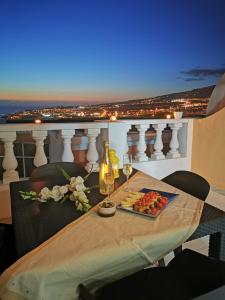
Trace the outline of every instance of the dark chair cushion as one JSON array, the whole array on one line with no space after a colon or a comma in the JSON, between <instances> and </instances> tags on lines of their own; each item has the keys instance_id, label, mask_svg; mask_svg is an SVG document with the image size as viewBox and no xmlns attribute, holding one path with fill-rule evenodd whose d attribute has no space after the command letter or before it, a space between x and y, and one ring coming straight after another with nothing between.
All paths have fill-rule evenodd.
<instances>
[{"instance_id":1,"label":"dark chair cushion","mask_svg":"<svg viewBox=\"0 0 225 300\"><path fill-rule=\"evenodd\" d=\"M192 299L217 288L225 284L225 262L210 258L190 250L185 250L173 259L167 267L150 268L138 272L115 282L109 284L101 288L94 294L90 292L83 286L81 290L81 299L86 300L134 300L138 299L143 300L148 300L152 299L157 300L181 300Z\"/></svg>"},{"instance_id":2,"label":"dark chair cushion","mask_svg":"<svg viewBox=\"0 0 225 300\"><path fill-rule=\"evenodd\" d=\"M169 271L165 266L161 268L154 268L146 269L137 273L110 284L106 286L99 290L100 294L99 295L98 300L134 300L140 299L141 300L152 300L150 299L159 300L177 300L186 299L183 294L182 289L177 289L173 290L171 295L171 287L174 283L174 278L171 277Z\"/></svg>"},{"instance_id":3,"label":"dark chair cushion","mask_svg":"<svg viewBox=\"0 0 225 300\"><path fill-rule=\"evenodd\" d=\"M0 224L0 270L0 274L8 267L13 263L16 261L16 252L14 235L13 226L10 224Z\"/></svg>"},{"instance_id":4,"label":"dark chair cushion","mask_svg":"<svg viewBox=\"0 0 225 300\"><path fill-rule=\"evenodd\" d=\"M168 266L172 274L176 275L177 278L182 278L183 286L184 290L191 290L191 297L196 297L203 294L215 289L225 284L225 262L208 257L204 255L188 249L185 249L170 262Z\"/></svg>"},{"instance_id":5,"label":"dark chair cushion","mask_svg":"<svg viewBox=\"0 0 225 300\"><path fill-rule=\"evenodd\" d=\"M209 184L204 178L197 174L189 171L181 170L182 171L177 171L173 173L162 179L162 181L171 185L177 188L202 200L205 200L208 194L210 189L210 185Z\"/></svg>"}]
</instances>

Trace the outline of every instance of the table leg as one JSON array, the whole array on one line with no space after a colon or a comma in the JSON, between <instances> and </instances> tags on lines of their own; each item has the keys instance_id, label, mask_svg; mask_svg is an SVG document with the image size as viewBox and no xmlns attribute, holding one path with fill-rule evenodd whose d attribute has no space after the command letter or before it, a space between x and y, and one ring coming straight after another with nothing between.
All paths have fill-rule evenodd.
<instances>
[{"instance_id":1,"label":"table leg","mask_svg":"<svg viewBox=\"0 0 225 300\"><path fill-rule=\"evenodd\" d=\"M182 251L182 245L173 250L175 256L179 255Z\"/></svg>"},{"instance_id":2,"label":"table leg","mask_svg":"<svg viewBox=\"0 0 225 300\"><path fill-rule=\"evenodd\" d=\"M158 265L161 267L165 267L165 262L163 257L162 260L161 258L158 262Z\"/></svg>"}]
</instances>

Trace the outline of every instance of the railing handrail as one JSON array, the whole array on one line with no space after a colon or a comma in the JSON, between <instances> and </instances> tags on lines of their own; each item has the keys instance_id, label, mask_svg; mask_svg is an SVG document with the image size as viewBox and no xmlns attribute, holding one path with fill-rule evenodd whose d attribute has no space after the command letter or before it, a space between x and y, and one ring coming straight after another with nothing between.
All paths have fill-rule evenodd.
<instances>
[{"instance_id":1,"label":"railing handrail","mask_svg":"<svg viewBox=\"0 0 225 300\"><path fill-rule=\"evenodd\" d=\"M9 131L32 131L37 130L35 131L50 130L73 129L88 129L93 128L97 129L104 128L108 128L108 123L104 122L81 122L77 123L44 123L38 124L30 123L26 123L20 124L22 123L8 124L0 124L0 131L8 132Z\"/></svg>"},{"instance_id":2,"label":"railing handrail","mask_svg":"<svg viewBox=\"0 0 225 300\"><path fill-rule=\"evenodd\" d=\"M191 120L193 119L189 118L175 119L168 119L164 118L166 119L138 119L118 120L114 121L104 120L100 120L92 122L62 123L64 122L54 123L43 123L39 124L31 123L20 123L0 124L0 131L27 131L28 126L29 127L29 131L36 130L52 130L71 129L75 129L104 128L108 128L108 124L111 123L124 123L129 125L150 124L168 123L169 124L177 123L178 122L187 123Z\"/></svg>"},{"instance_id":3,"label":"railing handrail","mask_svg":"<svg viewBox=\"0 0 225 300\"><path fill-rule=\"evenodd\" d=\"M193 119L191 118L172 119L168 119L164 118L166 119L142 119L138 120L134 119L126 120L118 120L118 122L121 122L130 125L134 125L147 124L145 123L152 124L166 123L171 124L180 122L184 123L188 123L188 122Z\"/></svg>"}]
</instances>

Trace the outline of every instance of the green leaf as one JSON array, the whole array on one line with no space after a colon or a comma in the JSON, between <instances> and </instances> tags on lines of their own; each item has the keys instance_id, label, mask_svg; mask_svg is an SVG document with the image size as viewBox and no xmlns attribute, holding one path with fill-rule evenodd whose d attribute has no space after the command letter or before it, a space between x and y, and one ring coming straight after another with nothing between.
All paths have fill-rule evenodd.
<instances>
[{"instance_id":1,"label":"green leaf","mask_svg":"<svg viewBox=\"0 0 225 300\"><path fill-rule=\"evenodd\" d=\"M61 203L62 203L68 199L69 199L69 194L66 194L60 202Z\"/></svg>"},{"instance_id":2,"label":"green leaf","mask_svg":"<svg viewBox=\"0 0 225 300\"><path fill-rule=\"evenodd\" d=\"M66 180L67 179L69 182L71 178L71 177L63 168L59 168Z\"/></svg>"},{"instance_id":3,"label":"green leaf","mask_svg":"<svg viewBox=\"0 0 225 300\"><path fill-rule=\"evenodd\" d=\"M99 186L99 184L95 185L94 185L85 189L85 192L88 192L95 188L98 188Z\"/></svg>"},{"instance_id":4,"label":"green leaf","mask_svg":"<svg viewBox=\"0 0 225 300\"><path fill-rule=\"evenodd\" d=\"M28 199L35 200L37 197L37 193L33 191L26 192L20 191L19 192L21 196L24 200Z\"/></svg>"}]
</instances>

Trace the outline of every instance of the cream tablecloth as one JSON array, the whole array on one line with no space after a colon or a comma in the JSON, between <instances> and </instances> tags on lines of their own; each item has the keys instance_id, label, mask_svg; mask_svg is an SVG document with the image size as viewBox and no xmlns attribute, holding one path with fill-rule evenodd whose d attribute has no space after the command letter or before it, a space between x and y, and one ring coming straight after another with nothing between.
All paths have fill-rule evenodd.
<instances>
[{"instance_id":1,"label":"cream tablecloth","mask_svg":"<svg viewBox=\"0 0 225 300\"><path fill-rule=\"evenodd\" d=\"M134 191L144 188L149 188L180 194L161 214L156 220L150 218L117 210L116 215L110 218L102 218L97 215L95 207L85 215L67 226L47 241L23 257L3 273L0 278L0 296L1 300L33 299L64 300L78 299L77 286L81 283L94 283L112 281L150 265L168 253L190 237L199 224L203 202L141 172L137 172L130 180L130 185ZM118 201L126 196L122 186L111 195L114 200Z\"/></svg>"}]
</instances>

